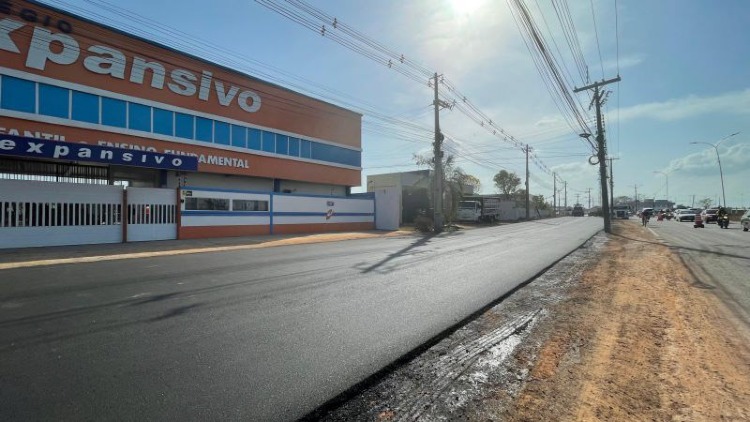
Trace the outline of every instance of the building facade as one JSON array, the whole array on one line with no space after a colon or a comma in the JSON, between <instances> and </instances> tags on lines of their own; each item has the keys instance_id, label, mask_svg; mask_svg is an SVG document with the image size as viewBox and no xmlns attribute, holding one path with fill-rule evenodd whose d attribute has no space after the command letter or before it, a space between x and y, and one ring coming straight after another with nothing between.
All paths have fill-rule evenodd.
<instances>
[{"instance_id":1,"label":"building facade","mask_svg":"<svg viewBox=\"0 0 750 422\"><path fill-rule=\"evenodd\" d=\"M176 205L177 238L321 230L368 229L374 226L374 206L371 199L349 197L350 188L361 183L361 115L170 48L36 2L0 0L0 178L117 185L133 189L164 189ZM18 216L32 214L17 191L12 202L8 194L21 185L7 183L0 188L2 207L0 227L31 227ZM124 210L117 220L122 224L130 217Z\"/></svg>"}]
</instances>

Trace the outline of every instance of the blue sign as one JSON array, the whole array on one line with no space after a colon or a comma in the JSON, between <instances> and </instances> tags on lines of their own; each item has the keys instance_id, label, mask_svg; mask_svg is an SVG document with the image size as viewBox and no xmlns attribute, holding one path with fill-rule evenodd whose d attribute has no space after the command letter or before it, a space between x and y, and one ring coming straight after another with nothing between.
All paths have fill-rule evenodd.
<instances>
[{"instance_id":1,"label":"blue sign","mask_svg":"<svg viewBox=\"0 0 750 422\"><path fill-rule=\"evenodd\" d=\"M129 166L185 171L197 171L198 163L198 157L177 155L93 145L57 141L8 135L0 135L0 155L5 155L35 158L45 158L102 163Z\"/></svg>"}]
</instances>

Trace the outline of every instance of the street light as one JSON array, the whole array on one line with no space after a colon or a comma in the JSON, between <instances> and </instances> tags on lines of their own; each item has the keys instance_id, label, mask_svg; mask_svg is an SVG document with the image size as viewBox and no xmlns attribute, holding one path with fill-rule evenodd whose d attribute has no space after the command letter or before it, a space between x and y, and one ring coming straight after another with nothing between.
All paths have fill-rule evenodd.
<instances>
[{"instance_id":1,"label":"street light","mask_svg":"<svg viewBox=\"0 0 750 422\"><path fill-rule=\"evenodd\" d=\"M669 204L669 198L668 179L668 173L661 171L654 171L653 173L657 174L661 174L665 176L666 180L666 196L667 208L671 209L670 205Z\"/></svg>"},{"instance_id":2,"label":"street light","mask_svg":"<svg viewBox=\"0 0 750 422\"><path fill-rule=\"evenodd\" d=\"M695 141L689 144L705 144L710 146L714 148L717 156L717 160L719 165L722 190L723 206L726 207L726 202L723 175L720 158L718 150L718 145L722 143L725 140L729 138L739 134L741 132L736 132L727 136L726 136L720 140L715 144L712 144L707 142L703 142Z\"/></svg>"}]
</instances>

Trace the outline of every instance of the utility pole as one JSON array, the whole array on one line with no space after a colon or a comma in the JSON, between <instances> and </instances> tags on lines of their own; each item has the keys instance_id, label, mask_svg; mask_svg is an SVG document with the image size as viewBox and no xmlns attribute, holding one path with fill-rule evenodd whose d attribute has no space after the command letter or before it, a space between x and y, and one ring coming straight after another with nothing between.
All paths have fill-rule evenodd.
<instances>
[{"instance_id":1,"label":"utility pole","mask_svg":"<svg viewBox=\"0 0 750 422\"><path fill-rule=\"evenodd\" d=\"M635 206L634 212L637 212L638 208L638 198L637 185L634 185L635 193L634 202L635 200L634 208Z\"/></svg>"},{"instance_id":2,"label":"utility pole","mask_svg":"<svg viewBox=\"0 0 750 422\"><path fill-rule=\"evenodd\" d=\"M524 149L526 157L526 177L525 184L526 196L525 200L526 204L526 220L530 220L530 204L529 181L529 145L527 144Z\"/></svg>"},{"instance_id":3,"label":"utility pole","mask_svg":"<svg viewBox=\"0 0 750 422\"><path fill-rule=\"evenodd\" d=\"M597 131L596 137L597 143L598 160L600 168L600 178L602 202L602 211L604 219L604 229L606 233L611 233L611 217L609 209L606 179L607 178L606 165L606 145L605 141L601 110L605 97L600 91L600 87L614 82L618 82L622 79L618 75L616 78L591 84L580 88L574 89L575 93L590 89L595 90L592 102L596 105Z\"/></svg>"},{"instance_id":4,"label":"utility pole","mask_svg":"<svg viewBox=\"0 0 750 422\"><path fill-rule=\"evenodd\" d=\"M557 173L553 172L553 216L557 216L557 198L556 179L556 174ZM743 202L744 204L744 199Z\"/></svg>"},{"instance_id":5,"label":"utility pole","mask_svg":"<svg viewBox=\"0 0 750 422\"><path fill-rule=\"evenodd\" d=\"M610 211L613 215L614 211L614 207L613 188L613 160L617 160L620 158L613 158L611 157L607 160L609 160L609 168L610 174L609 178L610 190Z\"/></svg>"},{"instance_id":6,"label":"utility pole","mask_svg":"<svg viewBox=\"0 0 750 422\"><path fill-rule=\"evenodd\" d=\"M591 209L591 188L588 188L588 209Z\"/></svg>"},{"instance_id":7,"label":"utility pole","mask_svg":"<svg viewBox=\"0 0 750 422\"><path fill-rule=\"evenodd\" d=\"M567 215L567 207L568 209L567 202L567 181L565 181L564 184L564 207L565 215Z\"/></svg>"},{"instance_id":8,"label":"utility pole","mask_svg":"<svg viewBox=\"0 0 750 422\"><path fill-rule=\"evenodd\" d=\"M439 119L439 111L441 106L448 107L449 105L439 99L438 87L439 81L439 75L435 72L434 79L434 104L435 126L434 155L433 200L433 221L434 231L438 233L442 232L444 219L443 216L443 166L442 160L443 154L441 147L444 137L440 130Z\"/></svg>"}]
</instances>

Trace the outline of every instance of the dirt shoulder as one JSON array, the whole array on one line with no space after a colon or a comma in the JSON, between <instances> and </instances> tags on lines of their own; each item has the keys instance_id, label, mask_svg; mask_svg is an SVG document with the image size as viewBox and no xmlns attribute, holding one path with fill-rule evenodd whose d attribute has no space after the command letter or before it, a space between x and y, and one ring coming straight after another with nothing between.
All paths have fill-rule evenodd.
<instances>
[{"instance_id":1,"label":"dirt shoulder","mask_svg":"<svg viewBox=\"0 0 750 422\"><path fill-rule=\"evenodd\" d=\"M529 377L511 403L498 399L498 419L513 421L574 420L630 421L637 420L670 421L750 421L750 352L748 327L737 322L710 290L694 279L671 250L658 242L651 232L631 222L618 222L599 262L583 273L580 283L571 290L567 299L557 304L552 312L555 317L540 325L534 335L542 347L520 347L514 355L517 365L532 365ZM493 406L491 398L484 403Z\"/></svg>"}]
</instances>

